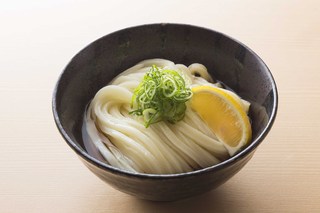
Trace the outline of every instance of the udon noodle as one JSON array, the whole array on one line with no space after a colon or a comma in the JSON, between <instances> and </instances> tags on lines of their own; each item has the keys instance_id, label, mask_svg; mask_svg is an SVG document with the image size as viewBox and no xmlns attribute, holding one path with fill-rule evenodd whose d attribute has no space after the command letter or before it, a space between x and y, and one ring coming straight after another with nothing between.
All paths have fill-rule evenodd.
<instances>
[{"instance_id":1,"label":"udon noodle","mask_svg":"<svg viewBox=\"0 0 320 213\"><path fill-rule=\"evenodd\" d=\"M161 68L179 71L189 86L210 84L221 88L221 83L214 83L205 66L198 64L192 64L188 67L181 64L175 64L169 60L159 59L152 59L143 61L125 71L118 76L108 85L99 90L87 108L84 118L84 129L86 130L90 140L107 162L109 164L115 167L132 172L165 174L186 172L214 165L230 157L230 155L225 147L210 129L194 111L188 107L188 102L184 118L180 121L174 124L164 121L158 122L146 128L141 117L130 114L132 97L135 89L138 86L146 72L154 65Z\"/></svg>"}]
</instances>

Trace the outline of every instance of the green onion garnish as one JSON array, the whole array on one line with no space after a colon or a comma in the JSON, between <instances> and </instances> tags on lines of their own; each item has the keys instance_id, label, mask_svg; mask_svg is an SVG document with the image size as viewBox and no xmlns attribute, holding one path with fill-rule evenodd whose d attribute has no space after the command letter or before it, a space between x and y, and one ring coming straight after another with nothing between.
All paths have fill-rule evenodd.
<instances>
[{"instance_id":1,"label":"green onion garnish","mask_svg":"<svg viewBox=\"0 0 320 213\"><path fill-rule=\"evenodd\" d=\"M192 92L190 88L186 87L185 80L177 71L173 70L162 69L154 65L150 69L144 76L142 81L139 85L134 91L134 93L132 97L131 106L134 110L129 113L139 116L143 116L146 128L152 124L163 120L168 122L175 123L183 118L185 114L186 106L185 102L189 100L192 96Z\"/></svg>"}]
</instances>

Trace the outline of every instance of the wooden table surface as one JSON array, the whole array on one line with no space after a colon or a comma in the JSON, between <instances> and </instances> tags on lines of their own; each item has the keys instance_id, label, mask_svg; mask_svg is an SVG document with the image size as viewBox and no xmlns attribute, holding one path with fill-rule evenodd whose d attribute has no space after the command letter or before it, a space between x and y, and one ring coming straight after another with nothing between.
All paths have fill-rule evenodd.
<instances>
[{"instance_id":1,"label":"wooden table surface","mask_svg":"<svg viewBox=\"0 0 320 213\"><path fill-rule=\"evenodd\" d=\"M11 0L13 1L1 1L0 14L0 139L0 212L133 212L261 212L320 212L320 41L320 1L247 0L189 1L185 0L167 1L125 1L121 0L103 1L76 0L36 1ZM279 90L279 107L277 119L271 131L250 162L233 178L218 189L197 197L177 202L161 203L140 200L115 190L96 177L81 163L76 155L65 143L55 127L51 110L52 91L59 75L68 62L79 50L92 41L108 33L130 26L158 22L187 23L211 28L229 35L243 42L259 54L272 71Z\"/></svg>"}]
</instances>

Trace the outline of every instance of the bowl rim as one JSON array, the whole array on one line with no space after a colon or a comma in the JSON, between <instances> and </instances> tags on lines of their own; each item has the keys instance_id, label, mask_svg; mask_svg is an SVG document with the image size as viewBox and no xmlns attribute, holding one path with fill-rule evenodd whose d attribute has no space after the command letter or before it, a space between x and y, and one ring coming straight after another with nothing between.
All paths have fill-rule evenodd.
<instances>
[{"instance_id":1,"label":"bowl rim","mask_svg":"<svg viewBox=\"0 0 320 213\"><path fill-rule=\"evenodd\" d=\"M59 76L52 95L52 110L54 119L57 127L60 133L66 142L81 158L99 168L115 174L137 178L160 179L170 179L184 177L188 177L219 170L242 159L258 147L271 129L276 118L278 107L278 90L273 76L270 70L263 60L250 48L241 42L225 34L209 28L189 24L173 23L153 23L151 24L146 24L128 27L107 34L97 39L90 43L75 54L67 64ZM265 66L266 73L272 84L273 98L273 104L271 114L268 122L266 126L256 138L246 147L235 155L215 165L200 169L188 172L171 174L158 174L140 173L136 173L120 169L100 161L90 155L81 148L76 142L71 139L63 127L60 120L57 110L57 93L62 79L69 64L82 52L94 43L98 42L108 36L129 30L140 28L150 27L159 25L163 26L167 25L191 28L203 30L211 32L235 42L243 47L258 59L263 66Z\"/></svg>"}]
</instances>

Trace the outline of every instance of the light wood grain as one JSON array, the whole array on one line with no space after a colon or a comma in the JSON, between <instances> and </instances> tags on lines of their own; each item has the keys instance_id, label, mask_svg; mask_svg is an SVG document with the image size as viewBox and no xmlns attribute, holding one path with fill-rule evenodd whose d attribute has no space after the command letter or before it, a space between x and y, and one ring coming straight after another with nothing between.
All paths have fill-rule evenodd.
<instances>
[{"instance_id":1,"label":"light wood grain","mask_svg":"<svg viewBox=\"0 0 320 213\"><path fill-rule=\"evenodd\" d=\"M320 142L320 1L278 1L274 0L256 1L251 0L235 1L193 1L119 1L30 1L14 0L1 3L0 14L1 31L0 36L0 130L0 212L177 212L320 212ZM216 190L191 199L170 203L159 203L140 200L117 191L102 182L83 166L73 151L66 145L56 129L51 112L51 97L54 85L61 71L74 54L92 41L108 33L125 27L153 22L173 22L194 24L218 30L243 42L257 52L270 68L278 85L280 99L278 115L272 130L247 166L231 180Z\"/></svg>"}]
</instances>

